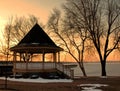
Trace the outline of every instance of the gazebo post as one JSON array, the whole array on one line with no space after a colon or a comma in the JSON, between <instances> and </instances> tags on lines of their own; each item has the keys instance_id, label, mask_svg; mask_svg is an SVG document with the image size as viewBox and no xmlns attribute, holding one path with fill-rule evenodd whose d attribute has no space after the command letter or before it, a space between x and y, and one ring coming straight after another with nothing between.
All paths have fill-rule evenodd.
<instances>
[{"instance_id":1,"label":"gazebo post","mask_svg":"<svg viewBox=\"0 0 120 91\"><path fill-rule=\"evenodd\" d=\"M58 52L58 63L60 63L60 52Z\"/></svg>"},{"instance_id":2,"label":"gazebo post","mask_svg":"<svg viewBox=\"0 0 120 91\"><path fill-rule=\"evenodd\" d=\"M53 61L55 65L55 69L56 67L56 52L54 52L53 55Z\"/></svg>"},{"instance_id":3,"label":"gazebo post","mask_svg":"<svg viewBox=\"0 0 120 91\"><path fill-rule=\"evenodd\" d=\"M20 63L22 60L21 61L22 56L20 52L20 54Z\"/></svg>"},{"instance_id":4,"label":"gazebo post","mask_svg":"<svg viewBox=\"0 0 120 91\"><path fill-rule=\"evenodd\" d=\"M32 63L32 60L33 54L29 55L32 57L30 58Z\"/></svg>"},{"instance_id":5,"label":"gazebo post","mask_svg":"<svg viewBox=\"0 0 120 91\"><path fill-rule=\"evenodd\" d=\"M43 60L42 64L42 68L44 71L44 66L45 58L45 54L43 50L42 58L42 62Z\"/></svg>"},{"instance_id":6,"label":"gazebo post","mask_svg":"<svg viewBox=\"0 0 120 91\"><path fill-rule=\"evenodd\" d=\"M14 76L16 75L16 52L13 52L13 68L14 66L13 70L14 68L13 72Z\"/></svg>"},{"instance_id":7,"label":"gazebo post","mask_svg":"<svg viewBox=\"0 0 120 91\"><path fill-rule=\"evenodd\" d=\"M53 61L56 62L56 53L53 53Z\"/></svg>"},{"instance_id":8,"label":"gazebo post","mask_svg":"<svg viewBox=\"0 0 120 91\"><path fill-rule=\"evenodd\" d=\"M27 52L25 52L25 56L26 68L26 72L28 69L28 63Z\"/></svg>"}]
</instances>

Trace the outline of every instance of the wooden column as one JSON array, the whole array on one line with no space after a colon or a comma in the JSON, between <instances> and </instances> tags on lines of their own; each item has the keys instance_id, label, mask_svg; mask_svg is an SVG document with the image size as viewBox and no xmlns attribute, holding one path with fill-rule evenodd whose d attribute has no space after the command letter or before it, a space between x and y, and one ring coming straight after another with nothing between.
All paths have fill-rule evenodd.
<instances>
[{"instance_id":1,"label":"wooden column","mask_svg":"<svg viewBox=\"0 0 120 91\"><path fill-rule=\"evenodd\" d=\"M43 50L42 58L42 62L43 60L42 64L42 68L44 71L44 66L45 58L45 54Z\"/></svg>"},{"instance_id":2,"label":"wooden column","mask_svg":"<svg viewBox=\"0 0 120 91\"><path fill-rule=\"evenodd\" d=\"M20 52L20 63L22 60L22 54Z\"/></svg>"},{"instance_id":3,"label":"wooden column","mask_svg":"<svg viewBox=\"0 0 120 91\"><path fill-rule=\"evenodd\" d=\"M28 52L25 52L25 57L26 69L25 69L27 72L28 68L28 59L27 61L28 57L27 59L28 54L27 56Z\"/></svg>"},{"instance_id":4,"label":"wooden column","mask_svg":"<svg viewBox=\"0 0 120 91\"><path fill-rule=\"evenodd\" d=\"M32 57L30 58L32 63L33 59L32 61L33 54L29 55Z\"/></svg>"},{"instance_id":5,"label":"wooden column","mask_svg":"<svg viewBox=\"0 0 120 91\"><path fill-rule=\"evenodd\" d=\"M53 53L53 62L54 62L58 61L56 59L56 53Z\"/></svg>"},{"instance_id":6,"label":"wooden column","mask_svg":"<svg viewBox=\"0 0 120 91\"><path fill-rule=\"evenodd\" d=\"M13 73L15 77L16 71L16 52L13 52Z\"/></svg>"},{"instance_id":7,"label":"wooden column","mask_svg":"<svg viewBox=\"0 0 120 91\"><path fill-rule=\"evenodd\" d=\"M60 62L60 52L58 52L58 62Z\"/></svg>"},{"instance_id":8,"label":"wooden column","mask_svg":"<svg viewBox=\"0 0 120 91\"><path fill-rule=\"evenodd\" d=\"M54 67L56 68L56 60L57 62L56 57L56 53L53 53L53 61L55 65Z\"/></svg>"}]
</instances>

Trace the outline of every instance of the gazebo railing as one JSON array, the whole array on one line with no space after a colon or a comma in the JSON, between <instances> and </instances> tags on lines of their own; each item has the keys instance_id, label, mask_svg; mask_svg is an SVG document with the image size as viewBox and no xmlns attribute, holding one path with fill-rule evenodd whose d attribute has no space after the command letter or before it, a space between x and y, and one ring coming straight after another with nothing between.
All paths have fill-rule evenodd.
<instances>
[{"instance_id":1,"label":"gazebo railing","mask_svg":"<svg viewBox=\"0 0 120 91\"><path fill-rule=\"evenodd\" d=\"M58 70L62 72L68 76L71 77L71 73L72 75L71 71L72 72L70 68L66 67L61 63L57 63L57 66L56 66Z\"/></svg>"},{"instance_id":2,"label":"gazebo railing","mask_svg":"<svg viewBox=\"0 0 120 91\"><path fill-rule=\"evenodd\" d=\"M39 69L43 69L43 65L44 65L44 69L51 69L55 68L55 63L49 62L51 63L47 62L49 63L43 63L45 64L38 62L32 62L26 63L20 62L15 64L17 65L15 66L16 68L14 69L26 69L27 68L29 70Z\"/></svg>"},{"instance_id":3,"label":"gazebo railing","mask_svg":"<svg viewBox=\"0 0 120 91\"><path fill-rule=\"evenodd\" d=\"M56 69L62 72L70 77L71 77L72 73L73 74L70 68L65 66L61 63L47 62L44 63L40 62L30 62L26 63L22 62L19 62L14 65L16 65L14 69L21 70L30 70L28 71L33 70L31 71L38 70L43 70L44 69L45 70ZM44 66L44 67L43 68L43 66Z\"/></svg>"}]
</instances>

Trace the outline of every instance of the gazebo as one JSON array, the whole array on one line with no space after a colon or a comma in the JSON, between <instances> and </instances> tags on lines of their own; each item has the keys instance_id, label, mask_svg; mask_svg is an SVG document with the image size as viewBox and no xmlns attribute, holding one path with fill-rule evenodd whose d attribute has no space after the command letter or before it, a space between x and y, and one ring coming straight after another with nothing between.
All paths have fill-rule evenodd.
<instances>
[{"instance_id":1,"label":"gazebo","mask_svg":"<svg viewBox=\"0 0 120 91\"><path fill-rule=\"evenodd\" d=\"M71 75L70 70L70 69L64 67L64 66L60 61L60 51L64 51L63 50L62 48L57 46L44 31L38 24L35 24L33 27L19 43L15 46L10 48L11 51L13 51L13 72L14 74L18 73L35 72L52 71L56 71L57 70L61 71L69 76ZM33 60L32 59L34 55L35 54L41 54L42 56L42 61L39 62L39 61L36 62ZM50 62L46 62L45 57L46 54L52 54L52 61Z\"/></svg>"}]
</instances>

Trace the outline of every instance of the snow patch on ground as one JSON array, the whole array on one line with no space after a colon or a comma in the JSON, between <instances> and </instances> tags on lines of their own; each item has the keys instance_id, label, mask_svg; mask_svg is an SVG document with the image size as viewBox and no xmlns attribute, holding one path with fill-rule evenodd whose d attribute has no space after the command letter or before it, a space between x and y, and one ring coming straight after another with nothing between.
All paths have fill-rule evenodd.
<instances>
[{"instance_id":1,"label":"snow patch on ground","mask_svg":"<svg viewBox=\"0 0 120 91\"><path fill-rule=\"evenodd\" d=\"M109 78L106 76L100 76L100 78Z\"/></svg>"},{"instance_id":2,"label":"snow patch on ground","mask_svg":"<svg viewBox=\"0 0 120 91\"><path fill-rule=\"evenodd\" d=\"M83 89L80 91L102 91L102 90L97 88L102 87L109 86L106 84L80 84L82 85L77 85Z\"/></svg>"},{"instance_id":3,"label":"snow patch on ground","mask_svg":"<svg viewBox=\"0 0 120 91\"><path fill-rule=\"evenodd\" d=\"M41 78L33 79L27 78L29 79L19 78L20 79L12 78L7 78L7 80L11 81L24 82L28 82L41 83L49 83L62 82L69 82L67 83L72 82L74 81L70 79L45 79ZM5 79L5 77L0 77L0 79Z\"/></svg>"}]
</instances>

